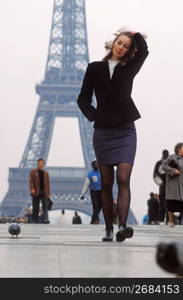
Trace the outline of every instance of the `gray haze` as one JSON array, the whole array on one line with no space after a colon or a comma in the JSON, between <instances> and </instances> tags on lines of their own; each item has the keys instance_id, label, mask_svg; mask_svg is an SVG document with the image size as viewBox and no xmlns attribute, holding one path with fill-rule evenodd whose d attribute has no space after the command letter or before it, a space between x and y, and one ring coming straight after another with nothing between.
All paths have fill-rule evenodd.
<instances>
[{"instance_id":1,"label":"gray haze","mask_svg":"<svg viewBox=\"0 0 183 300\"><path fill-rule=\"evenodd\" d=\"M148 42L150 54L141 71L137 76L134 83L133 98L141 113L142 119L136 122L138 133L138 149L132 179L132 208L139 220L146 211L146 202L149 192L158 190L152 179L152 173L154 164L161 156L162 149L166 148L173 152L174 145L179 141L183 141L182 128L183 103L182 105L183 85L182 81L183 67L182 57L183 49L183 20L182 16L183 6L182 0L148 0L135 0L131 1L115 0L86 0L88 36L89 44L90 61L99 60L104 56L104 42L112 37L112 33L122 26L126 26L136 31L145 32L148 36ZM0 194L1 200L8 188L7 176L9 167L18 167L29 133L38 102L38 98L34 90L35 84L43 79L47 56L52 12L53 0L16 0L12 1L0 0L0 25L1 47L0 73L1 91L0 136L1 141L0 176L1 187ZM50 164L67 165L71 164L81 166L83 165L79 136L68 141L68 136L74 136L77 123L73 120L57 120L55 134L49 158ZM67 149L59 145L67 139ZM76 149L73 155L72 148Z\"/></svg>"}]
</instances>

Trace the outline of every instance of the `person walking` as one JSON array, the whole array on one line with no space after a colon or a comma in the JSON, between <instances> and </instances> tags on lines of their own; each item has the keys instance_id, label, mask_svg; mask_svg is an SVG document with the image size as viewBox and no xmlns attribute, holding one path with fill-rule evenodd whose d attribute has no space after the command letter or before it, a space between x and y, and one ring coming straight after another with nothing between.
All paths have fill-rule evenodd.
<instances>
[{"instance_id":1,"label":"person walking","mask_svg":"<svg viewBox=\"0 0 183 300\"><path fill-rule=\"evenodd\" d=\"M166 172L166 204L168 212L169 224L170 227L174 227L175 223L174 222L174 212L180 212L182 216L183 210L183 143L179 143L175 146L174 150L175 154L170 155L167 159L163 161L162 165L162 169Z\"/></svg>"},{"instance_id":2,"label":"person walking","mask_svg":"<svg viewBox=\"0 0 183 300\"><path fill-rule=\"evenodd\" d=\"M88 173L84 183L80 198L82 201L84 198L84 196L89 188L90 189L90 193L92 205L92 209L93 211L92 213L91 224L99 224L100 221L99 216L101 209L101 178L100 174L96 160L93 160L91 166L92 166L92 170Z\"/></svg>"},{"instance_id":3,"label":"person walking","mask_svg":"<svg viewBox=\"0 0 183 300\"><path fill-rule=\"evenodd\" d=\"M113 192L112 194L114 179L114 166L117 166L117 177L118 191L117 202L119 217L119 228L116 234L116 240L120 242L133 236L133 228L126 225L130 204L130 178L134 162L136 150L136 130L134 121L140 118L140 114L135 105L131 97L133 81L148 55L148 50L146 42L143 35L138 32L121 31L116 33L112 44L106 44L106 47L109 52L101 61L95 61L88 64L79 95L77 101L79 108L88 120L94 123L93 145L101 176L101 181L102 187L101 192L102 208L104 216L106 228L106 232L102 241L113 241ZM96 109L92 104L93 91L95 93L97 104Z\"/></svg>"},{"instance_id":4,"label":"person walking","mask_svg":"<svg viewBox=\"0 0 183 300\"><path fill-rule=\"evenodd\" d=\"M48 209L50 201L50 192L49 173L45 170L44 169L45 163L44 159L41 158L37 160L37 168L32 170L30 173L29 178L29 183L30 193L32 197L32 208L33 212L32 219L33 223L38 223L39 218L40 202L42 203L42 214L41 218L43 223L47 224L50 223L48 217Z\"/></svg>"}]
</instances>

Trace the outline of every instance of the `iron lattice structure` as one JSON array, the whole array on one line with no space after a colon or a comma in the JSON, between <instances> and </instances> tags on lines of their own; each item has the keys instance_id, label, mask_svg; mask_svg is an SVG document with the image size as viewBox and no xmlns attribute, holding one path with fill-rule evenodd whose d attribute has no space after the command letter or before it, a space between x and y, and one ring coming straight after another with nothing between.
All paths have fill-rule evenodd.
<instances>
[{"instance_id":1,"label":"iron lattice structure","mask_svg":"<svg viewBox=\"0 0 183 300\"><path fill-rule=\"evenodd\" d=\"M23 214L24 210L31 202L28 187L28 179L30 170L36 167L36 162L39 157L44 158L47 162L55 121L57 117L74 117L78 118L85 168L63 167L47 167L50 174L52 196L55 209L73 209L91 215L91 204L88 193L83 203L79 199L80 193L87 170L90 170L91 161L95 158L92 145L92 140L93 128L91 123L86 120L79 110L76 102L80 89L85 70L89 61L87 32L86 23L85 0L55 0L53 10L49 47L44 79L41 83L36 85L36 92L40 98L32 127L19 167L9 169L9 189L2 202L0 209L2 215L12 215L17 216ZM129 217L129 223L136 223L136 219L131 211Z\"/></svg>"}]
</instances>

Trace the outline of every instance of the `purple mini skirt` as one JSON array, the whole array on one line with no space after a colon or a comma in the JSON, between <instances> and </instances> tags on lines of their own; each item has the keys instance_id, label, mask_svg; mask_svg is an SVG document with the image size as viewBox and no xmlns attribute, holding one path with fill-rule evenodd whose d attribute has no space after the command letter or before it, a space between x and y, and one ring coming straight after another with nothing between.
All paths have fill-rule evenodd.
<instances>
[{"instance_id":1,"label":"purple mini skirt","mask_svg":"<svg viewBox=\"0 0 183 300\"><path fill-rule=\"evenodd\" d=\"M99 165L115 165L119 163L128 163L132 165L134 164L135 156L136 152L137 140L136 130L134 122L124 125L119 128L95 128L93 138L93 145L97 161Z\"/></svg>"}]
</instances>

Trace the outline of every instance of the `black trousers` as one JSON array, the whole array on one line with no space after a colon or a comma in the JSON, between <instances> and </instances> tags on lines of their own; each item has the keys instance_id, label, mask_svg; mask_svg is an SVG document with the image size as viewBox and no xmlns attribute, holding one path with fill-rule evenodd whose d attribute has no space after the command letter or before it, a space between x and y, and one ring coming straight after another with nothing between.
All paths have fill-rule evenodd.
<instances>
[{"instance_id":1,"label":"black trousers","mask_svg":"<svg viewBox=\"0 0 183 300\"><path fill-rule=\"evenodd\" d=\"M164 222L166 213L166 194L165 190L166 188L166 184L162 184L159 188L159 220L160 222Z\"/></svg>"},{"instance_id":2,"label":"black trousers","mask_svg":"<svg viewBox=\"0 0 183 300\"><path fill-rule=\"evenodd\" d=\"M42 222L47 221L48 219L48 213L49 199L43 194L41 194L37 196L32 196L32 205L33 211L32 216L32 220L34 223L38 223L39 216L39 212L40 202L41 200L42 206Z\"/></svg>"},{"instance_id":3,"label":"black trousers","mask_svg":"<svg viewBox=\"0 0 183 300\"><path fill-rule=\"evenodd\" d=\"M159 214L158 210L153 209L149 209L148 212L149 219L149 223L154 222L160 221L159 220Z\"/></svg>"},{"instance_id":4,"label":"black trousers","mask_svg":"<svg viewBox=\"0 0 183 300\"><path fill-rule=\"evenodd\" d=\"M93 210L91 222L95 221L99 221L99 215L102 207L101 202L101 192L99 189L98 191L90 190L91 199L92 203Z\"/></svg>"}]
</instances>

